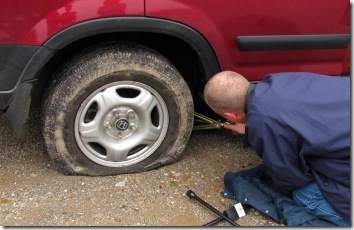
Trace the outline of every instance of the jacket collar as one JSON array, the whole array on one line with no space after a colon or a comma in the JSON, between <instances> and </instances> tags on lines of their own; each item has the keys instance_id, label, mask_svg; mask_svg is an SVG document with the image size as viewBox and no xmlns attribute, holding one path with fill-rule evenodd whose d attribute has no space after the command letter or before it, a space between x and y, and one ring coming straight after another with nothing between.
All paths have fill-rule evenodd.
<instances>
[{"instance_id":1,"label":"jacket collar","mask_svg":"<svg viewBox=\"0 0 354 230\"><path fill-rule=\"evenodd\" d=\"M249 87L247 91L247 93L245 99L244 112L246 115L247 117L248 108L252 95L253 97L254 88L256 87L256 83L250 83Z\"/></svg>"}]
</instances>

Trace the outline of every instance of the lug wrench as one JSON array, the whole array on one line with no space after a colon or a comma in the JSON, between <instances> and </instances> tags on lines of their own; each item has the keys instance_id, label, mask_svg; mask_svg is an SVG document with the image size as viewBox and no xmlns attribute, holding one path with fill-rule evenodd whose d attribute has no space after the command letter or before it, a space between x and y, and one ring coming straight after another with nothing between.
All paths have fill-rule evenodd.
<instances>
[{"instance_id":1,"label":"lug wrench","mask_svg":"<svg viewBox=\"0 0 354 230\"><path fill-rule=\"evenodd\" d=\"M227 216L222 213L206 202L195 194L192 190L188 190L186 194L189 197L196 200L201 204L216 214L220 217L228 222L234 226L241 226L232 220Z\"/></svg>"},{"instance_id":2,"label":"lug wrench","mask_svg":"<svg viewBox=\"0 0 354 230\"><path fill-rule=\"evenodd\" d=\"M196 112L194 112L195 121L200 123L202 124L194 124L193 129L193 131L200 130L217 129L219 129L223 127L224 125L225 124L220 121L217 121L213 119Z\"/></svg>"},{"instance_id":3,"label":"lug wrench","mask_svg":"<svg viewBox=\"0 0 354 230\"><path fill-rule=\"evenodd\" d=\"M240 218L239 213L236 209L236 205L234 205L223 211L223 214L228 217L232 220L235 221ZM224 220L222 217L219 217L203 225L204 226L212 226Z\"/></svg>"},{"instance_id":4,"label":"lug wrench","mask_svg":"<svg viewBox=\"0 0 354 230\"><path fill-rule=\"evenodd\" d=\"M220 217L216 218L216 219L205 224L202 226L212 226L224 220L222 217Z\"/></svg>"}]
</instances>

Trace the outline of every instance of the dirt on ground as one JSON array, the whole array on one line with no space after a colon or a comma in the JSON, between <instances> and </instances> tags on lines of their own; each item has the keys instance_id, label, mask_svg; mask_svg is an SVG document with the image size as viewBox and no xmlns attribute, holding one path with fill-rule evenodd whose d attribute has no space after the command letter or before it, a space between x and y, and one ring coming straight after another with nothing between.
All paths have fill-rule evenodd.
<instances>
[{"instance_id":1,"label":"dirt on ground","mask_svg":"<svg viewBox=\"0 0 354 230\"><path fill-rule=\"evenodd\" d=\"M236 202L234 200L221 197L223 190L223 175L229 171L234 172L256 166L260 163L259 157L249 148L243 148L242 137L233 135L226 130L194 131L183 155L178 162L155 170L142 173L100 177L76 176L66 176L57 171L45 151L38 122L39 118L38 111L32 111L30 117L30 129L25 142L20 141L18 137L14 134L9 123L5 118L4 114L0 114L0 225L5 226L201 226L216 218L215 214L187 196L186 192L191 189L200 197L220 211L224 211ZM276 226L280 225L252 208L246 216L236 221L240 226ZM224 221L215 226L232 226Z\"/></svg>"}]
</instances>

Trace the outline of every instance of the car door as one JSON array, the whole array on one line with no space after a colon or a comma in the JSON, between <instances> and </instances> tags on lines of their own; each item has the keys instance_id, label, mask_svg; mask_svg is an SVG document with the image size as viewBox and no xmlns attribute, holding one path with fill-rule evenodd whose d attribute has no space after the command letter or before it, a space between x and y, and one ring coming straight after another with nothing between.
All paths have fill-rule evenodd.
<instances>
[{"instance_id":1,"label":"car door","mask_svg":"<svg viewBox=\"0 0 354 230\"><path fill-rule=\"evenodd\" d=\"M324 0L318 1L290 0L224 0L220 1L208 0L146 0L146 16L163 18L183 23L193 28L202 34L211 45L218 59L221 70L231 70L241 73L250 80L259 80L266 74L274 72L295 71L306 71L331 75L337 75L341 73L345 53L349 42L350 26L350 2L346 0Z\"/></svg>"}]
</instances>

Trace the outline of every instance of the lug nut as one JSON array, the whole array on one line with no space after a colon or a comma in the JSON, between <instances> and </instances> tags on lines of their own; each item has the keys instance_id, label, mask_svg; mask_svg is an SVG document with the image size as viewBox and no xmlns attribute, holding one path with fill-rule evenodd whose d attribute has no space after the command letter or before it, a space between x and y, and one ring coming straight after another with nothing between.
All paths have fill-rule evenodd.
<instances>
[{"instance_id":1,"label":"lug nut","mask_svg":"<svg viewBox=\"0 0 354 230\"><path fill-rule=\"evenodd\" d=\"M106 122L104 126L105 126L105 128L110 130L112 128L110 122Z\"/></svg>"},{"instance_id":2,"label":"lug nut","mask_svg":"<svg viewBox=\"0 0 354 230\"><path fill-rule=\"evenodd\" d=\"M115 117L119 117L119 110L115 109L112 111L112 113Z\"/></svg>"},{"instance_id":3,"label":"lug nut","mask_svg":"<svg viewBox=\"0 0 354 230\"><path fill-rule=\"evenodd\" d=\"M135 113L132 111L131 110L128 114L130 119L135 119Z\"/></svg>"},{"instance_id":4,"label":"lug nut","mask_svg":"<svg viewBox=\"0 0 354 230\"><path fill-rule=\"evenodd\" d=\"M134 125L131 125L130 127L132 131L134 131L138 128Z\"/></svg>"}]
</instances>

